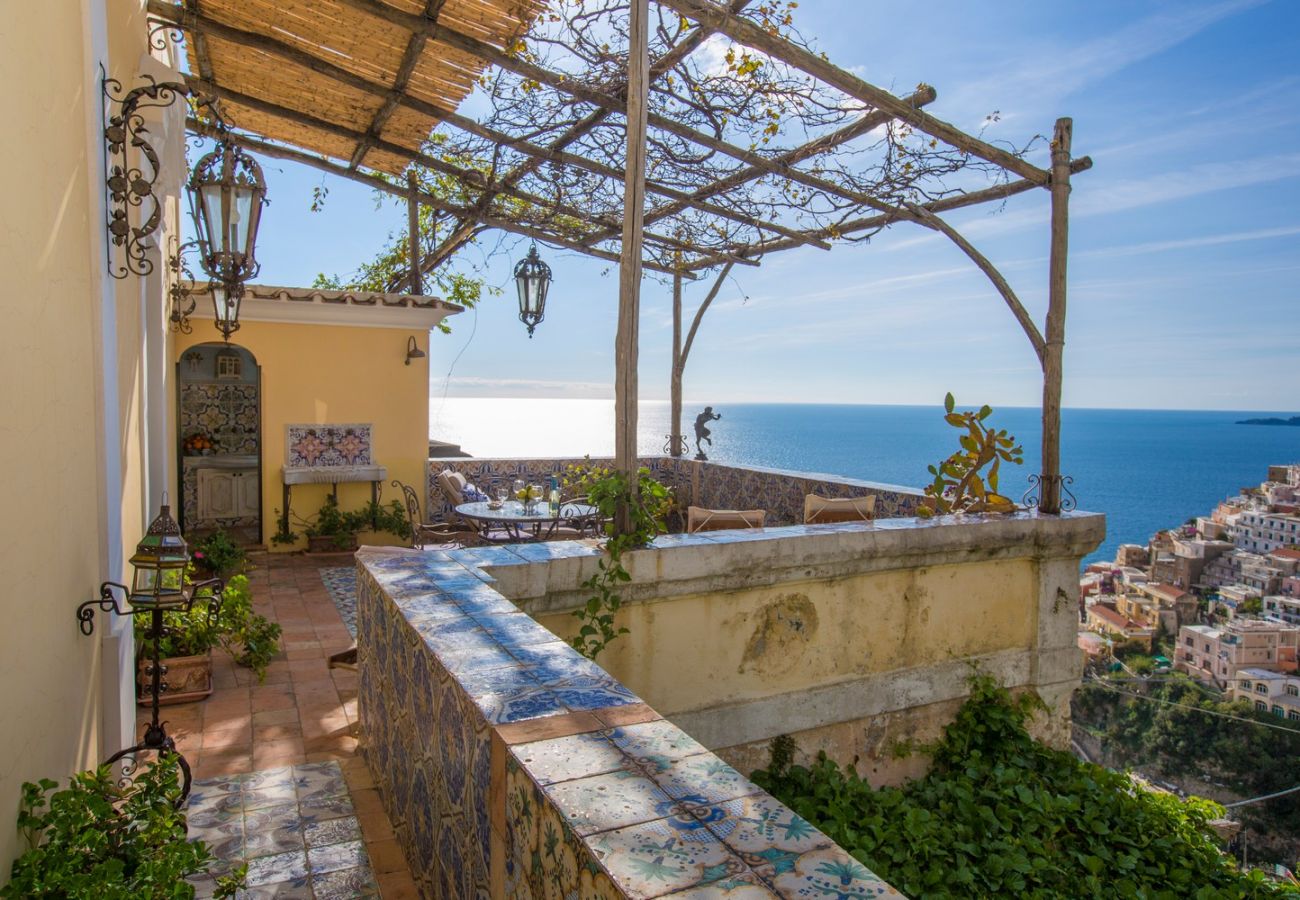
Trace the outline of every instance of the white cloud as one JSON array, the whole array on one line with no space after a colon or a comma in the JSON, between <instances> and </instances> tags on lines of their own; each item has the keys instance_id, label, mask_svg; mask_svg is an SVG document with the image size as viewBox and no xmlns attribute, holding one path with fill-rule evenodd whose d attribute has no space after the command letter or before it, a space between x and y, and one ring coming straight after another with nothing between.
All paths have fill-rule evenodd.
<instances>
[{"instance_id":1,"label":"white cloud","mask_svg":"<svg viewBox=\"0 0 1300 900\"><path fill-rule=\"evenodd\" d=\"M1227 244L1271 239L1296 235L1300 235L1300 226L1281 227L1158 241L1097 249L1073 254L1077 257L1110 257L1136 255Z\"/></svg>"}]
</instances>

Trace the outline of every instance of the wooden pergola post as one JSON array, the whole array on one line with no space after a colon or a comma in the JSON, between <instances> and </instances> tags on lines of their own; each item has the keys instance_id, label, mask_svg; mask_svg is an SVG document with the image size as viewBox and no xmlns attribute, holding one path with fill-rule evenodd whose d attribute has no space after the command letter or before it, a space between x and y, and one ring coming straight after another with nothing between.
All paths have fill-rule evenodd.
<instances>
[{"instance_id":1,"label":"wooden pergola post","mask_svg":"<svg viewBox=\"0 0 1300 900\"><path fill-rule=\"evenodd\" d=\"M1070 190L1070 154L1072 134L1072 119L1062 118L1056 121L1051 148L1051 235L1049 265L1049 301L1044 340L1043 376L1041 498L1039 507L1042 512L1056 514L1061 511L1060 432L1060 416L1063 370L1063 355L1067 292L1068 206Z\"/></svg>"},{"instance_id":2,"label":"wooden pergola post","mask_svg":"<svg viewBox=\"0 0 1300 900\"><path fill-rule=\"evenodd\" d=\"M638 353L639 299L642 270L642 246L644 211L649 52L648 47L649 0L632 0L630 9L626 152L626 173L624 185L624 220L620 261L619 308L615 350L615 468L627 477L633 501L637 498ZM631 532L631 510L622 506L616 514L615 527L619 534Z\"/></svg>"},{"instance_id":3,"label":"wooden pergola post","mask_svg":"<svg viewBox=\"0 0 1300 900\"><path fill-rule=\"evenodd\" d=\"M680 273L675 273L673 280L672 307L673 324L672 363L670 382L670 406L671 432L669 440L669 452L672 457L682 456L682 437L681 420L683 399L682 398L682 281Z\"/></svg>"},{"instance_id":4,"label":"wooden pergola post","mask_svg":"<svg viewBox=\"0 0 1300 900\"><path fill-rule=\"evenodd\" d=\"M414 172L408 172L408 244L410 276L410 293L417 296L423 295L422 282L420 267L419 215L419 191L417 179Z\"/></svg>"}]
</instances>

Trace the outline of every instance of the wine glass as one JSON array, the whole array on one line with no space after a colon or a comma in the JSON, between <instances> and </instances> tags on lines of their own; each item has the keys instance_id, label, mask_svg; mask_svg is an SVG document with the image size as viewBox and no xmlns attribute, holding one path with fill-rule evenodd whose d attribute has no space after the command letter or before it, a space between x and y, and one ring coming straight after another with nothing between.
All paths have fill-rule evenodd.
<instances>
[{"instance_id":1,"label":"wine glass","mask_svg":"<svg viewBox=\"0 0 1300 900\"><path fill-rule=\"evenodd\" d=\"M513 496L522 503L526 501L525 486L525 482L521 479L516 478L513 482Z\"/></svg>"}]
</instances>

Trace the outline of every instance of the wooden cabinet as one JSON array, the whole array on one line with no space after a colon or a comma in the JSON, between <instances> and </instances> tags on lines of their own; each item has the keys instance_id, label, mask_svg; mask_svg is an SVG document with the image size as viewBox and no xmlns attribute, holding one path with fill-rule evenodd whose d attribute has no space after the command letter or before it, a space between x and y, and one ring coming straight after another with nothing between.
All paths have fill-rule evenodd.
<instances>
[{"instance_id":1,"label":"wooden cabinet","mask_svg":"<svg viewBox=\"0 0 1300 900\"><path fill-rule=\"evenodd\" d=\"M199 468L197 482L197 519L202 520L252 517L259 516L260 498L257 469Z\"/></svg>"}]
</instances>

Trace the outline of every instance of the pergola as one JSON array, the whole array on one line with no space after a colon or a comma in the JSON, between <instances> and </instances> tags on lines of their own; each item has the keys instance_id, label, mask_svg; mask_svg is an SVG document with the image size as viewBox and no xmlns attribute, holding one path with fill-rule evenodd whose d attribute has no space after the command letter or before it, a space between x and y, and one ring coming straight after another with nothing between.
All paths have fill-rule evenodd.
<instances>
[{"instance_id":1,"label":"pergola","mask_svg":"<svg viewBox=\"0 0 1300 900\"><path fill-rule=\"evenodd\" d=\"M554 0L549 15L538 0L148 0L149 15L170 33L184 32L191 91L215 103L231 141L254 152L295 161L407 199L410 210L409 292L421 294L421 279L485 229L495 228L620 264L619 315L616 339L616 467L630 474L636 467L638 317L643 268L672 276L674 288L673 451L679 450L682 370L701 319L733 265L755 266L769 253L804 246L828 250L836 243L864 240L894 223L908 222L945 235L986 274L1024 330L1044 372L1039 509L1054 514L1062 509L1059 449L1070 178L1092 162L1071 157L1071 120L1055 122L1048 169L1029 163L1024 150L993 144L926 113L937 92L925 84L901 98L836 66L800 39L782 2L691 0ZM994 265L940 215L1036 189L1050 191L1051 219L1048 310L1041 330ZM682 343L681 284L710 270L721 270ZM420 204L433 208L448 222L444 237L432 248L420 247L417 222ZM477 85L489 112L475 119L458 111ZM190 130L210 135L212 123L194 115Z\"/></svg>"}]
</instances>

